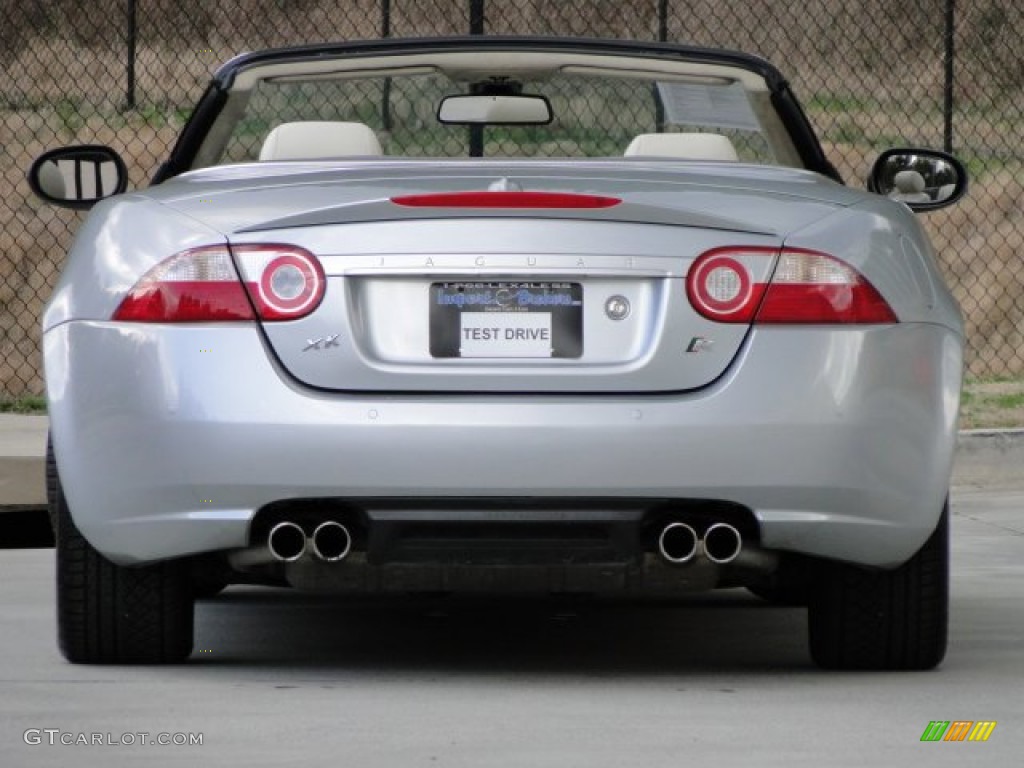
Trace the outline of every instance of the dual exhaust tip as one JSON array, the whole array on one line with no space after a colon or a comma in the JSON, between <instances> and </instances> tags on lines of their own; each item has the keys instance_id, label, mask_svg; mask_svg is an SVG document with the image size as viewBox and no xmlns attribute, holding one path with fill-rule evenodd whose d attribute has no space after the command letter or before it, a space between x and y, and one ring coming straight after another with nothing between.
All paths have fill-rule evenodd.
<instances>
[{"instance_id":1,"label":"dual exhaust tip","mask_svg":"<svg viewBox=\"0 0 1024 768\"><path fill-rule=\"evenodd\" d=\"M738 557L742 549L742 537L735 527L726 523L714 523L705 532L703 538L699 537L695 529L686 523L674 522L666 525L659 534L657 541L658 553L667 562L674 565L681 565L691 562L703 551L704 556L711 562L721 565L728 564Z\"/></svg>"},{"instance_id":2,"label":"dual exhaust tip","mask_svg":"<svg viewBox=\"0 0 1024 768\"><path fill-rule=\"evenodd\" d=\"M716 523L709 526L702 539L691 525L680 522L673 522L664 526L657 539L658 554L668 563L678 565L689 563L702 553L712 563L723 565L731 562L739 556L743 546L742 537L735 527L727 523ZM301 526L291 521L280 522L273 526L268 534L267 549L274 560L281 562L296 562L309 552L319 561L335 563L343 561L351 552L353 538L347 527L340 522L329 520L318 525L309 537Z\"/></svg>"},{"instance_id":3,"label":"dual exhaust tip","mask_svg":"<svg viewBox=\"0 0 1024 768\"><path fill-rule=\"evenodd\" d=\"M324 562L341 562L351 553L352 537L347 527L337 521L329 520L318 525L309 537L299 524L289 521L281 522L272 527L268 535L267 548L273 559L282 562L293 562L302 558L308 551L317 559Z\"/></svg>"}]
</instances>

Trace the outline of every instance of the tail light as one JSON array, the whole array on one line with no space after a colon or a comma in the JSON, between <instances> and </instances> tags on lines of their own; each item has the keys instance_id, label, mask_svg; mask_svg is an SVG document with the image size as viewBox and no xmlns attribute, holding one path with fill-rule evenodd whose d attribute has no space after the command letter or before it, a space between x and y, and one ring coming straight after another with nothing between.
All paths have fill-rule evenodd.
<instances>
[{"instance_id":1,"label":"tail light","mask_svg":"<svg viewBox=\"0 0 1024 768\"><path fill-rule=\"evenodd\" d=\"M113 316L113 320L135 322L187 322L254 320L253 310L226 247L216 246L184 251L173 256L152 268L140 279L118 307Z\"/></svg>"},{"instance_id":2,"label":"tail light","mask_svg":"<svg viewBox=\"0 0 1024 768\"><path fill-rule=\"evenodd\" d=\"M206 322L252 320L292 320L308 315L319 305L325 290L325 278L318 260L305 249L283 245L243 245L232 248L243 274L240 279L230 252L226 246L203 247L178 253L148 271L123 300L113 315L114 320L132 322Z\"/></svg>"},{"instance_id":3,"label":"tail light","mask_svg":"<svg viewBox=\"0 0 1024 768\"><path fill-rule=\"evenodd\" d=\"M432 193L392 197L390 202L404 207L498 208L509 209L600 209L614 207L622 202L620 198L616 198L589 194L531 191L502 191L480 190L471 191Z\"/></svg>"},{"instance_id":4,"label":"tail light","mask_svg":"<svg viewBox=\"0 0 1024 768\"><path fill-rule=\"evenodd\" d=\"M687 277L687 290L691 304L703 315L718 322L735 323L746 323L751 321L764 293L765 283L757 278L766 274L775 251L760 249L717 249L703 254L692 266Z\"/></svg>"},{"instance_id":5,"label":"tail light","mask_svg":"<svg viewBox=\"0 0 1024 768\"><path fill-rule=\"evenodd\" d=\"M259 317L264 320L291 320L310 314L319 304L324 294L326 285L324 274L319 262L310 252L298 247L279 245L244 245L232 247L237 257L244 281Z\"/></svg>"},{"instance_id":6,"label":"tail light","mask_svg":"<svg viewBox=\"0 0 1024 768\"><path fill-rule=\"evenodd\" d=\"M788 324L873 324L898 322L895 313L870 282L850 266L827 254L803 249L737 248L716 249L702 254L694 263L687 276L686 287L690 302L699 313L713 321L727 323ZM773 274L768 273L777 255L778 261Z\"/></svg>"}]
</instances>

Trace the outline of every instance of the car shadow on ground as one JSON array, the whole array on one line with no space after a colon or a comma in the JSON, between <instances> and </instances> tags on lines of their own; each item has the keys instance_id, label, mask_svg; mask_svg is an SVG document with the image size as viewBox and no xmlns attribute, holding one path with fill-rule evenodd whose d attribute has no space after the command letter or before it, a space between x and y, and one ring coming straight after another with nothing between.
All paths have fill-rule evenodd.
<instances>
[{"instance_id":1,"label":"car shadow on ground","mask_svg":"<svg viewBox=\"0 0 1024 768\"><path fill-rule=\"evenodd\" d=\"M247 666L302 676L301 670L317 669L319 673L428 674L433 676L509 676L522 675L602 677L722 674L731 670L748 673L816 672L807 653L805 609L773 606L740 590L727 590L674 600L632 600L574 597L533 598L466 596L332 597L300 594L282 590L234 587L218 597L197 603L195 651L189 663L209 668Z\"/></svg>"},{"instance_id":2,"label":"car shadow on ground","mask_svg":"<svg viewBox=\"0 0 1024 768\"><path fill-rule=\"evenodd\" d=\"M45 506L33 506L12 506L0 507L0 549L31 549L52 548L55 542Z\"/></svg>"}]
</instances>

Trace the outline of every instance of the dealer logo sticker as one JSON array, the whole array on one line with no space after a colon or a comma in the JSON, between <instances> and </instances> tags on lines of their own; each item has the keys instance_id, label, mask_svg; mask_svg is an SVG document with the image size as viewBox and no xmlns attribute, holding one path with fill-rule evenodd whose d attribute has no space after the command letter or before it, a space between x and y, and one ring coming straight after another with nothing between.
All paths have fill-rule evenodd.
<instances>
[{"instance_id":1,"label":"dealer logo sticker","mask_svg":"<svg viewBox=\"0 0 1024 768\"><path fill-rule=\"evenodd\" d=\"M997 721L930 721L919 741L955 741L959 742L966 741L987 741L997 725Z\"/></svg>"}]
</instances>

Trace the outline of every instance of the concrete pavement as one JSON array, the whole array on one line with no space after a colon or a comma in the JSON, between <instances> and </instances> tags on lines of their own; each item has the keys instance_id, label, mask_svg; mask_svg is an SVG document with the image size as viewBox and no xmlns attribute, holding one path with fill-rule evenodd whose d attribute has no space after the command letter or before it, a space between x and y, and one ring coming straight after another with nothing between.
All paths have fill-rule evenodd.
<instances>
[{"instance_id":1,"label":"concrete pavement","mask_svg":"<svg viewBox=\"0 0 1024 768\"><path fill-rule=\"evenodd\" d=\"M45 415L22 415L0 414L0 506L45 504L44 458L48 420ZM961 432L953 477L953 487L1000 489L1024 487L1024 429L1003 430L974 430Z\"/></svg>"},{"instance_id":2,"label":"concrete pavement","mask_svg":"<svg viewBox=\"0 0 1024 768\"><path fill-rule=\"evenodd\" d=\"M828 673L814 669L808 657L804 609L768 605L737 589L670 601L536 600L478 598L331 598L266 588L236 587L197 605L195 651L189 663L170 667L74 666L61 661L55 643L53 553L47 550L6 551L0 557L0 765L58 768L120 765L233 767L347 765L363 768L620 768L631 765L781 768L1019 766L1024 752L1024 702L1020 685L1024 659L1024 532L1022 491L954 490L949 654L938 670L922 673ZM987 742L922 742L922 735L933 721L997 723Z\"/></svg>"}]
</instances>

